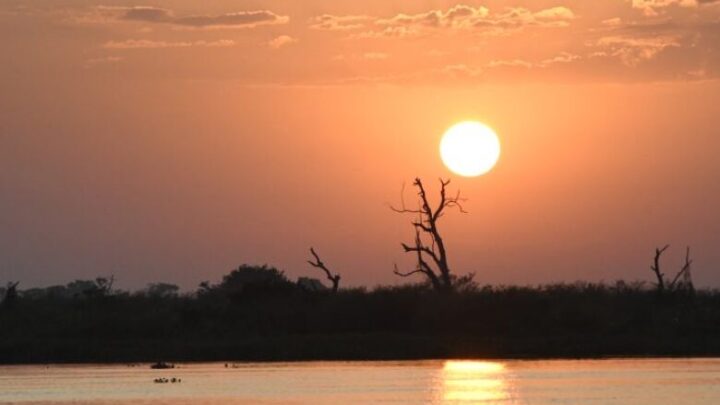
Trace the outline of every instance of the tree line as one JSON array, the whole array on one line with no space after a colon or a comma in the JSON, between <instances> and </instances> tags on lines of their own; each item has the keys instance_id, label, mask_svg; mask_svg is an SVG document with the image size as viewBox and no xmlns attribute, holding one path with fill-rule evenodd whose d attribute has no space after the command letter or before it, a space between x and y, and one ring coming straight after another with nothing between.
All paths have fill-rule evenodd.
<instances>
[{"instance_id":1,"label":"tree line","mask_svg":"<svg viewBox=\"0 0 720 405\"><path fill-rule=\"evenodd\" d=\"M453 357L574 357L618 355L720 355L720 291L694 288L690 273L692 263L688 248L684 267L668 277L660 259L668 247L657 248L651 267L656 282L564 283L530 287L480 285L469 275L458 276L453 270L440 225L441 218L451 209L463 211L461 195L447 192L448 181L440 181L438 204L433 205L420 178L413 183L418 193L417 208L408 208L403 202L394 211L413 216L414 241L400 246L415 258L415 268L405 271L393 269L399 277L418 276L417 282L398 286L381 286L374 288L341 288L341 275L324 262L313 247L307 265L327 280L325 286L315 279L290 280L284 272L271 266L240 265L216 282L204 281L193 291L183 292L172 283L153 283L138 291L126 291L115 288L115 277L99 277L93 280L76 280L63 285L22 290L16 280L0 290L0 363L27 362L66 362L220 360L378 359Z\"/></svg>"}]
</instances>

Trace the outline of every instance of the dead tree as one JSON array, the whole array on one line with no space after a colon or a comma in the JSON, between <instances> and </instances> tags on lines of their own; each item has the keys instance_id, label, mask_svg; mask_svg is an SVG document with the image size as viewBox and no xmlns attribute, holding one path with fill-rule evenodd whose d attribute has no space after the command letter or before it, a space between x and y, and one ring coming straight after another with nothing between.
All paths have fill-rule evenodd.
<instances>
[{"instance_id":1,"label":"dead tree","mask_svg":"<svg viewBox=\"0 0 720 405\"><path fill-rule=\"evenodd\" d=\"M308 263L312 266L319 269L323 270L326 275L328 279L332 284L332 289L333 293L337 292L339 288L339 284L341 277L338 273L334 275L331 272L321 260L315 250L311 246L310 251L313 256L315 260L314 262L309 260Z\"/></svg>"},{"instance_id":2,"label":"dead tree","mask_svg":"<svg viewBox=\"0 0 720 405\"><path fill-rule=\"evenodd\" d=\"M455 278L450 269L448 262L446 246L438 227L438 222L447 208L458 208L460 212L465 213L461 204L462 200L459 192L454 196L447 196L447 190L450 180L440 179L440 200L437 205L433 207L430 202L423 184L420 178L416 178L413 184L418 189L419 209L406 209L403 199L401 208L390 207L395 212L417 215L417 219L412 222L415 232L415 239L413 244L402 243L403 250L407 253L415 253L417 261L416 269L403 273L395 266L394 274L405 278L415 274L421 274L425 276L436 291L443 293L449 293L453 291ZM423 236L430 242L424 241Z\"/></svg>"},{"instance_id":3,"label":"dead tree","mask_svg":"<svg viewBox=\"0 0 720 405\"><path fill-rule=\"evenodd\" d=\"M677 290L683 288L693 290L694 288L691 277L690 270L693 261L690 258L690 247L687 247L686 251L685 262L680 271L678 271L672 280L666 279L664 273L661 272L660 267L660 261L662 254L671 246L667 245L662 248L656 248L654 263L651 268L657 279L657 290L660 292Z\"/></svg>"},{"instance_id":4,"label":"dead tree","mask_svg":"<svg viewBox=\"0 0 720 405\"><path fill-rule=\"evenodd\" d=\"M694 287L691 276L690 269L693 261L690 258L690 247L687 247L686 251L685 262L682 268L676 275L673 280L669 284L669 289L674 290L681 289L686 289L692 291L694 290Z\"/></svg>"},{"instance_id":5,"label":"dead tree","mask_svg":"<svg viewBox=\"0 0 720 405\"><path fill-rule=\"evenodd\" d=\"M669 245L665 245L662 249L656 248L656 251L654 259L654 264L651 266L651 270L655 273L657 280L657 287L660 292L664 291L665 287L664 274L660 270L660 259L662 255L669 247Z\"/></svg>"}]
</instances>

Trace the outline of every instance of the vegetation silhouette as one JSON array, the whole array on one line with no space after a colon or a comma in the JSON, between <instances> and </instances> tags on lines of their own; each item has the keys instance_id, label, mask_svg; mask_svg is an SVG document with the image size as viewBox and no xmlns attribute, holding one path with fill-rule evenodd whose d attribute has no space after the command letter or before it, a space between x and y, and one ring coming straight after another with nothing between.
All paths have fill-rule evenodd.
<instances>
[{"instance_id":1,"label":"vegetation silhouette","mask_svg":"<svg viewBox=\"0 0 720 405\"><path fill-rule=\"evenodd\" d=\"M18 295L17 291L17 287L19 284L19 282L8 282L6 288L2 291L3 295L3 300L2 298L1 306L5 308L12 308L14 305Z\"/></svg>"},{"instance_id":2,"label":"vegetation silhouette","mask_svg":"<svg viewBox=\"0 0 720 405\"><path fill-rule=\"evenodd\" d=\"M470 274L461 278L452 273L448 263L447 248L439 229L438 222L448 208L457 208L461 213L466 213L461 204L462 200L459 190L455 196L448 196L446 187L450 184L450 180L440 179L440 197L437 206L432 206L421 178L415 178L413 185L417 188L418 198L418 209L407 208L404 201L404 189L401 195L401 208L391 207L396 213L417 215L417 219L411 222L415 232L414 244L410 245L405 243L401 244L405 252L415 254L417 262L415 269L407 272L402 272L395 266L394 274L403 277L407 277L417 274L422 274L437 292L448 294L465 284L472 281L474 275ZM424 241L429 238L429 245Z\"/></svg>"},{"instance_id":3,"label":"vegetation silhouette","mask_svg":"<svg viewBox=\"0 0 720 405\"><path fill-rule=\"evenodd\" d=\"M99 277L94 280L76 280L63 285L19 291L17 281L0 290L0 363L95 362L155 362L158 366L170 361L237 361L343 359L394 359L504 357L701 356L720 355L720 291L694 288L690 274L691 263L689 247L683 268L670 280L660 271L660 257L669 248L656 249L652 270L658 284L618 281L612 284L576 282L536 286L481 286L473 280L473 274L458 277L449 266L447 248L437 223L448 208L462 209L460 194L447 195L448 180L441 180L438 205L432 205L420 178L413 183L418 193L418 209L392 208L396 212L414 215L415 243L402 245L404 251L416 255L416 270L394 273L406 277L416 274L424 276L422 283L368 288L340 288L340 274L333 274L312 247L310 265L323 271L332 286L328 289L318 280L303 277L294 283L282 271L270 266L240 265L215 284L203 280L196 291L182 293L176 284L154 283L139 291L123 291L114 288L115 277Z\"/></svg>"},{"instance_id":4,"label":"vegetation silhouette","mask_svg":"<svg viewBox=\"0 0 720 405\"><path fill-rule=\"evenodd\" d=\"M309 260L308 263L312 266L321 269L325 274L327 278L332 284L332 292L335 293L339 290L339 284L341 277L338 273L334 275L331 272L320 258L316 251L311 246L310 251L314 259L314 261Z\"/></svg>"},{"instance_id":5,"label":"vegetation silhouette","mask_svg":"<svg viewBox=\"0 0 720 405\"><path fill-rule=\"evenodd\" d=\"M530 287L510 286L481 286L471 283L451 294L439 293L429 282L399 286L310 291L289 280L283 272L272 267L244 265L227 274L217 285L205 281L196 291L179 294L172 284L154 284L140 291L99 290L98 281L74 281L66 285L18 291L13 306L0 309L0 363L187 361L243 361L333 359L401 359L471 357L581 357L649 355L663 356L720 355L720 292L713 290L666 290L660 294L652 284L617 282L613 284L579 283ZM78 285L87 289L78 293Z\"/></svg>"},{"instance_id":6,"label":"vegetation silhouette","mask_svg":"<svg viewBox=\"0 0 720 405\"><path fill-rule=\"evenodd\" d=\"M687 247L686 251L685 262L683 266L672 279L666 279L664 273L661 272L660 261L662 255L671 245L666 245L662 248L656 248L653 264L651 268L656 277L657 281L656 285L659 292L678 290L693 290L694 288L691 275L691 266L693 261L690 258L690 247Z\"/></svg>"}]
</instances>

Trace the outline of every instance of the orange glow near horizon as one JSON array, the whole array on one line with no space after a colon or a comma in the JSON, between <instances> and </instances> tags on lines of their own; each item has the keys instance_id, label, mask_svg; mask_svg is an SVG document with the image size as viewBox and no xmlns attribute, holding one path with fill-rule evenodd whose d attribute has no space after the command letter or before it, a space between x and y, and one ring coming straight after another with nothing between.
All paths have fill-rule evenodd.
<instances>
[{"instance_id":1,"label":"orange glow near horizon","mask_svg":"<svg viewBox=\"0 0 720 405\"><path fill-rule=\"evenodd\" d=\"M689 246L698 254L697 286L720 287L720 273L701 269L702 265L720 262L720 167L717 117L720 106L720 1L666 1L496 0L484 2L385 0L346 1L308 0L265 0L261 2L170 0L106 1L0 0L0 52L9 62L0 64L0 248L0 281L21 280L23 289L115 274L119 288L138 289L158 280L173 283L190 292L202 281L216 282L239 264L268 264L283 270L290 279L319 276L306 262L311 245L342 275L342 287L389 285L421 280L396 277L392 267L411 269L417 263L398 246L414 233L408 219L390 211L405 184L422 177L434 202L438 197L437 178L452 178L449 192L461 192L467 215L448 210L439 223L454 274L475 273L478 284L529 285L580 280L652 280L647 259L658 245ZM441 137L450 126L468 119L489 124L501 139L487 148L465 140L449 145L446 158L439 157ZM668 254L667 262L681 262L684 254L678 248Z\"/></svg>"}]
</instances>

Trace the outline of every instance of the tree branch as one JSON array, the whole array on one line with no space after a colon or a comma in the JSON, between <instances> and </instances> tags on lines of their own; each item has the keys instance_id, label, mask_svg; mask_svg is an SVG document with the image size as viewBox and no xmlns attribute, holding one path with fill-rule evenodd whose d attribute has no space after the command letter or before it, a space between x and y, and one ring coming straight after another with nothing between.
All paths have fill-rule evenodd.
<instances>
[{"instance_id":1,"label":"tree branch","mask_svg":"<svg viewBox=\"0 0 720 405\"><path fill-rule=\"evenodd\" d=\"M395 274L401 277L408 277L414 274L421 273L425 274L427 272L424 270L419 268L408 272L400 272L396 264L394 266L394 274Z\"/></svg>"},{"instance_id":2,"label":"tree branch","mask_svg":"<svg viewBox=\"0 0 720 405\"><path fill-rule=\"evenodd\" d=\"M307 261L312 267L318 268L324 271L328 280L332 281L332 286L333 292L337 292L339 286L339 282L341 278L339 274L333 275L323 262L321 260L319 256L311 246L310 251L316 262L311 261Z\"/></svg>"},{"instance_id":3,"label":"tree branch","mask_svg":"<svg viewBox=\"0 0 720 405\"><path fill-rule=\"evenodd\" d=\"M656 251L654 259L654 263L651 269L655 274L658 281L658 289L662 292L665 288L664 274L660 270L660 259L662 255L671 245L665 245L662 249L656 248Z\"/></svg>"},{"instance_id":4,"label":"tree branch","mask_svg":"<svg viewBox=\"0 0 720 405\"><path fill-rule=\"evenodd\" d=\"M450 292L453 288L453 277L448 265L446 248L436 222L444 213L446 208L457 208L463 213L467 212L462 208L462 199L459 191L455 196L449 197L447 193L447 187L451 181L440 179L440 201L436 206L432 206L421 178L415 178L413 184L417 189L419 208L415 210L406 208L404 201L404 183L401 195L402 208L390 207L394 212L418 214L419 218L411 223L416 230L415 246L403 243L402 246L405 252L416 252L418 269L408 274L425 273L437 291ZM429 236L431 243L430 247L424 244L421 237L421 232ZM428 257L432 260L426 261ZM431 264L435 266L434 270Z\"/></svg>"},{"instance_id":5,"label":"tree branch","mask_svg":"<svg viewBox=\"0 0 720 405\"><path fill-rule=\"evenodd\" d=\"M682 268L676 275L672 281L669 285L669 286L672 290L676 285L677 282L680 278L682 276L688 272L693 261L690 258L690 247L688 246L686 250L685 264Z\"/></svg>"}]
</instances>

